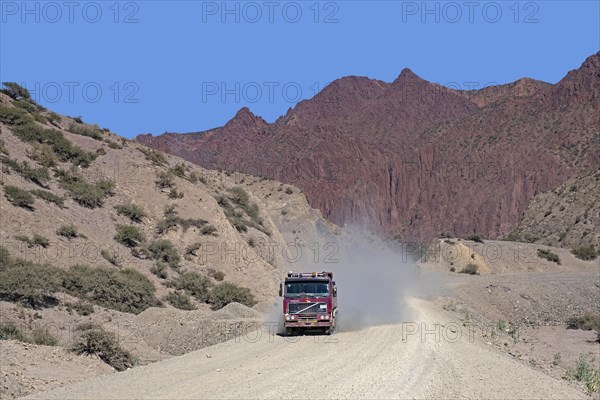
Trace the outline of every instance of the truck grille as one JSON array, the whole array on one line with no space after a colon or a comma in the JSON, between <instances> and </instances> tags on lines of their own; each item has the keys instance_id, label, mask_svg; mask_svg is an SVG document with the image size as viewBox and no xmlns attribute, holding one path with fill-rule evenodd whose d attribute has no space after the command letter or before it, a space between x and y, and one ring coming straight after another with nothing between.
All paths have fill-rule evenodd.
<instances>
[{"instance_id":1,"label":"truck grille","mask_svg":"<svg viewBox=\"0 0 600 400\"><path fill-rule=\"evenodd\" d=\"M322 302L307 302L305 303L288 303L288 309L290 314L310 314L321 313L326 312L326 303Z\"/></svg>"}]
</instances>

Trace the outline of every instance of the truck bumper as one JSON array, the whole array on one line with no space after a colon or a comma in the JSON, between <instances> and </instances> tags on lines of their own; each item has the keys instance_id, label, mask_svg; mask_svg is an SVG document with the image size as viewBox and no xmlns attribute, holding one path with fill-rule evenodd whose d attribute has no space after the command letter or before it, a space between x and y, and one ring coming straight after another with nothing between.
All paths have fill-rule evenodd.
<instances>
[{"instance_id":1,"label":"truck bumper","mask_svg":"<svg viewBox=\"0 0 600 400\"><path fill-rule=\"evenodd\" d=\"M310 320L306 321L284 321L284 328L328 328L333 326L332 321L321 321Z\"/></svg>"}]
</instances>

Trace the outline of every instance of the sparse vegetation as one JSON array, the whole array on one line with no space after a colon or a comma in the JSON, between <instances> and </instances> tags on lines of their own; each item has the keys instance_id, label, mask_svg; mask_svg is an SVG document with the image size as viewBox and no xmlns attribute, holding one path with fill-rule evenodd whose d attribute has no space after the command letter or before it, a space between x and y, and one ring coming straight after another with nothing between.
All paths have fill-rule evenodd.
<instances>
[{"instance_id":1,"label":"sparse vegetation","mask_svg":"<svg viewBox=\"0 0 600 400\"><path fill-rule=\"evenodd\" d=\"M167 286L179 290L183 290L197 299L198 301L205 302L209 301L211 283L209 279L195 272L184 272L184 273L168 282Z\"/></svg>"},{"instance_id":2,"label":"sparse vegetation","mask_svg":"<svg viewBox=\"0 0 600 400\"><path fill-rule=\"evenodd\" d=\"M94 308L93 305L87 302L80 300L78 302L74 303L69 303L65 304L66 308L68 312L71 312L71 310L75 310L78 314L82 316L86 316L90 315L94 312Z\"/></svg>"},{"instance_id":3,"label":"sparse vegetation","mask_svg":"<svg viewBox=\"0 0 600 400\"><path fill-rule=\"evenodd\" d=\"M118 371L122 371L134 366L135 360L133 356L119 345L117 338L113 333L105 331L101 328L93 328L84 331L74 345L72 349L76 354L80 354L95 355Z\"/></svg>"},{"instance_id":4,"label":"sparse vegetation","mask_svg":"<svg viewBox=\"0 0 600 400\"><path fill-rule=\"evenodd\" d=\"M100 129L96 127L91 127L83 124L71 123L67 130L70 132L75 134L92 138L96 140L103 140L103 136Z\"/></svg>"},{"instance_id":5,"label":"sparse vegetation","mask_svg":"<svg viewBox=\"0 0 600 400\"><path fill-rule=\"evenodd\" d=\"M197 309L192 300L189 294L185 292L175 291L177 292L172 292L167 295L164 299L176 308L183 310L193 310Z\"/></svg>"},{"instance_id":6,"label":"sparse vegetation","mask_svg":"<svg viewBox=\"0 0 600 400\"><path fill-rule=\"evenodd\" d=\"M70 224L72 225L64 225L60 227L57 231L57 235L62 236L69 239L77 238L78 237L78 233L77 229L74 225Z\"/></svg>"},{"instance_id":7,"label":"sparse vegetation","mask_svg":"<svg viewBox=\"0 0 600 400\"><path fill-rule=\"evenodd\" d=\"M483 240L480 235L475 233L475 234L470 235L465 238L466 240L470 240L475 242L478 243L483 243Z\"/></svg>"},{"instance_id":8,"label":"sparse vegetation","mask_svg":"<svg viewBox=\"0 0 600 400\"><path fill-rule=\"evenodd\" d=\"M246 232L250 226L268 235L272 234L263 225L263 221L260 219L258 206L254 203L250 202L248 193L242 187L236 187L229 189L229 196L217 196L216 198L217 202L224 210L225 215L234 228L240 232ZM250 218L248 219L244 218L244 213Z\"/></svg>"},{"instance_id":9,"label":"sparse vegetation","mask_svg":"<svg viewBox=\"0 0 600 400\"><path fill-rule=\"evenodd\" d=\"M214 271L214 270L210 272L210 275L217 281L223 281L226 274L221 271Z\"/></svg>"},{"instance_id":10,"label":"sparse vegetation","mask_svg":"<svg viewBox=\"0 0 600 400\"><path fill-rule=\"evenodd\" d=\"M174 187L172 187L169 192L168 195L169 199L181 199L184 197L184 193L180 191L176 190L178 189Z\"/></svg>"},{"instance_id":11,"label":"sparse vegetation","mask_svg":"<svg viewBox=\"0 0 600 400\"><path fill-rule=\"evenodd\" d=\"M200 233L203 235L213 235L217 230L217 228L215 226L211 225L206 225L201 228Z\"/></svg>"},{"instance_id":12,"label":"sparse vegetation","mask_svg":"<svg viewBox=\"0 0 600 400\"><path fill-rule=\"evenodd\" d=\"M583 383L584 384L589 395L591 395L595 392L600 390L600 370L595 367L595 358L593 358L589 361L585 356L581 354L574 368L567 371L565 378L570 380L573 379Z\"/></svg>"},{"instance_id":13,"label":"sparse vegetation","mask_svg":"<svg viewBox=\"0 0 600 400\"><path fill-rule=\"evenodd\" d=\"M63 281L64 288L70 293L80 298L101 306L124 312L137 314L152 306L156 306L160 304L154 296L155 288L151 281L144 275L132 269L125 269L121 270L101 267L94 268L84 265L77 265L70 268Z\"/></svg>"},{"instance_id":14,"label":"sparse vegetation","mask_svg":"<svg viewBox=\"0 0 600 400\"><path fill-rule=\"evenodd\" d=\"M561 263L558 255L549 250L545 249L538 249L537 252L537 256L546 260L557 263L559 266Z\"/></svg>"},{"instance_id":15,"label":"sparse vegetation","mask_svg":"<svg viewBox=\"0 0 600 400\"><path fill-rule=\"evenodd\" d=\"M513 231L507 235L502 238L502 240L509 241L513 241L529 243L535 243L539 238L528 233L525 233L517 231Z\"/></svg>"},{"instance_id":16,"label":"sparse vegetation","mask_svg":"<svg viewBox=\"0 0 600 400\"><path fill-rule=\"evenodd\" d=\"M56 195L48 191L42 190L32 190L30 193L39 198L49 203L53 203L59 207L60 208L64 208L64 198Z\"/></svg>"},{"instance_id":17,"label":"sparse vegetation","mask_svg":"<svg viewBox=\"0 0 600 400\"><path fill-rule=\"evenodd\" d=\"M573 317L568 319L566 324L568 329L594 330L600 334L600 314L587 313L577 317Z\"/></svg>"},{"instance_id":18,"label":"sparse vegetation","mask_svg":"<svg viewBox=\"0 0 600 400\"><path fill-rule=\"evenodd\" d=\"M22 342L26 342L26 337L21 328L14 323L10 321L0 322L0 339L5 340L10 340L8 339L17 340Z\"/></svg>"},{"instance_id":19,"label":"sparse vegetation","mask_svg":"<svg viewBox=\"0 0 600 400\"><path fill-rule=\"evenodd\" d=\"M17 207L26 208L24 209L33 210L34 199L32 195L28 192L15 186L5 185L4 188L5 196L10 203Z\"/></svg>"},{"instance_id":20,"label":"sparse vegetation","mask_svg":"<svg viewBox=\"0 0 600 400\"><path fill-rule=\"evenodd\" d=\"M168 240L160 239L162 240L157 240L151 243L147 248L150 254L151 258L158 261L163 262L170 266L171 268L176 269L179 267L180 258L179 254L172 243Z\"/></svg>"},{"instance_id":21,"label":"sparse vegetation","mask_svg":"<svg viewBox=\"0 0 600 400\"><path fill-rule=\"evenodd\" d=\"M128 217L132 222L141 223L142 219L146 217L146 214L142 207L139 206L132 203L127 203L129 204L124 204L116 206L115 208L118 214Z\"/></svg>"},{"instance_id":22,"label":"sparse vegetation","mask_svg":"<svg viewBox=\"0 0 600 400\"><path fill-rule=\"evenodd\" d=\"M15 82L2 82L5 88L0 89L0 92L8 96L14 100L24 101L28 102L33 103L30 92L25 88Z\"/></svg>"},{"instance_id":23,"label":"sparse vegetation","mask_svg":"<svg viewBox=\"0 0 600 400\"><path fill-rule=\"evenodd\" d=\"M55 346L58 344L58 340L52 335L48 329L41 327L39 327L32 330L31 335L31 342L38 345Z\"/></svg>"},{"instance_id":24,"label":"sparse vegetation","mask_svg":"<svg viewBox=\"0 0 600 400\"><path fill-rule=\"evenodd\" d=\"M151 267L150 271L156 276L162 279L166 279L168 276L167 269L167 265L161 262L157 262L156 264Z\"/></svg>"},{"instance_id":25,"label":"sparse vegetation","mask_svg":"<svg viewBox=\"0 0 600 400\"><path fill-rule=\"evenodd\" d=\"M465 266L458 272L471 275L479 275L478 268L478 266L474 264L470 263Z\"/></svg>"},{"instance_id":26,"label":"sparse vegetation","mask_svg":"<svg viewBox=\"0 0 600 400\"><path fill-rule=\"evenodd\" d=\"M117 251L105 250L107 249L102 249L100 253L101 256L106 260L113 265L117 267L120 267L121 265L120 261L116 252Z\"/></svg>"},{"instance_id":27,"label":"sparse vegetation","mask_svg":"<svg viewBox=\"0 0 600 400\"><path fill-rule=\"evenodd\" d=\"M73 199L83 207L92 208L101 207L104 203L105 198L113 195L114 181L110 180L101 180L93 184L86 181L81 177L67 171L61 170L57 172L61 187L68 191Z\"/></svg>"},{"instance_id":28,"label":"sparse vegetation","mask_svg":"<svg viewBox=\"0 0 600 400\"><path fill-rule=\"evenodd\" d=\"M168 164L167 160L163 152L147 148L141 147L137 149L142 152L145 156L146 160L151 161L154 165L158 166L162 166L166 164Z\"/></svg>"},{"instance_id":29,"label":"sparse vegetation","mask_svg":"<svg viewBox=\"0 0 600 400\"><path fill-rule=\"evenodd\" d=\"M598 253L595 249L594 246L581 246L571 250L571 253L576 257L580 259L588 261L593 260L597 258L600 251Z\"/></svg>"},{"instance_id":30,"label":"sparse vegetation","mask_svg":"<svg viewBox=\"0 0 600 400\"><path fill-rule=\"evenodd\" d=\"M39 163L44 167L48 168L52 168L56 166L58 159L51 146L47 144L38 144L34 143L32 146L32 150L28 152L29 157Z\"/></svg>"},{"instance_id":31,"label":"sparse vegetation","mask_svg":"<svg viewBox=\"0 0 600 400\"><path fill-rule=\"evenodd\" d=\"M288 187L285 189L285 193L289 195L292 194L293 194L293 192L292 188Z\"/></svg>"},{"instance_id":32,"label":"sparse vegetation","mask_svg":"<svg viewBox=\"0 0 600 400\"><path fill-rule=\"evenodd\" d=\"M162 189L173 188L175 184L174 183L172 174L168 172L161 171L158 175L156 180L155 183L158 189Z\"/></svg>"},{"instance_id":33,"label":"sparse vegetation","mask_svg":"<svg viewBox=\"0 0 600 400\"><path fill-rule=\"evenodd\" d=\"M136 227L132 225L117 225L117 233L114 239L119 243L131 248L136 247L145 240L144 234Z\"/></svg>"},{"instance_id":34,"label":"sparse vegetation","mask_svg":"<svg viewBox=\"0 0 600 400\"><path fill-rule=\"evenodd\" d=\"M3 165L8 167L12 170L19 174L26 180L34 183L42 187L46 187L46 183L50 178L49 170L45 167L37 168L32 168L27 161L23 161L20 163L5 156L1 156L0 159Z\"/></svg>"},{"instance_id":35,"label":"sparse vegetation","mask_svg":"<svg viewBox=\"0 0 600 400\"><path fill-rule=\"evenodd\" d=\"M193 255L197 255L196 252L200 249L201 245L201 243L194 243L192 244L187 246L185 250L185 255L188 256Z\"/></svg>"},{"instance_id":36,"label":"sparse vegetation","mask_svg":"<svg viewBox=\"0 0 600 400\"><path fill-rule=\"evenodd\" d=\"M15 236L16 239L25 242L28 246L30 248L36 247L40 247L47 248L49 245L49 240L46 238L38 234L34 234L32 238L27 237L29 236L23 235L19 235Z\"/></svg>"},{"instance_id":37,"label":"sparse vegetation","mask_svg":"<svg viewBox=\"0 0 600 400\"><path fill-rule=\"evenodd\" d=\"M209 301L213 310L217 310L232 302L237 302L250 307L256 304L254 297L250 290L251 289L240 287L232 283L224 282L214 287L210 293Z\"/></svg>"}]
</instances>

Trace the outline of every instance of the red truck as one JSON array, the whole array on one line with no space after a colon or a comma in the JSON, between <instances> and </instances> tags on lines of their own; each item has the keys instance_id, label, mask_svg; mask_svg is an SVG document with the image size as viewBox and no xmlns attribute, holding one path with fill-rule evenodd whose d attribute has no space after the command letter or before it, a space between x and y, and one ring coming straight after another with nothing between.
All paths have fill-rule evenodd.
<instances>
[{"instance_id":1,"label":"red truck","mask_svg":"<svg viewBox=\"0 0 600 400\"><path fill-rule=\"evenodd\" d=\"M336 326L337 314L337 290L332 272L315 272L303 273L289 271L284 283L280 288L279 295L283 297L283 307L285 334L290 335L307 331L320 331L328 335L332 334Z\"/></svg>"}]
</instances>

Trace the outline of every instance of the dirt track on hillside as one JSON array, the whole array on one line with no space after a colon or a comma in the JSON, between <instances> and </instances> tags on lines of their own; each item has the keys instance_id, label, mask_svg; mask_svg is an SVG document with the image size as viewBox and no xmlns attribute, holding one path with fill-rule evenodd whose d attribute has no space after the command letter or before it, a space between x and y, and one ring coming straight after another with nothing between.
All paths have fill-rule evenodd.
<instances>
[{"instance_id":1,"label":"dirt track on hillside","mask_svg":"<svg viewBox=\"0 0 600 400\"><path fill-rule=\"evenodd\" d=\"M409 304L413 314L412 323L374 326L359 331L341 332L330 337L310 336L287 338L270 334L265 327L260 337L252 334L178 357L113 375L94 378L48 392L42 392L30 397L40 399L160 398L165 399L208 398L486 398L587 398L582 393L563 381L554 379L494 349L476 337L472 337L462 324L427 301L412 299ZM424 326L431 330L428 335L422 335ZM441 324L436 335L434 327L435 323Z\"/></svg>"}]
</instances>

